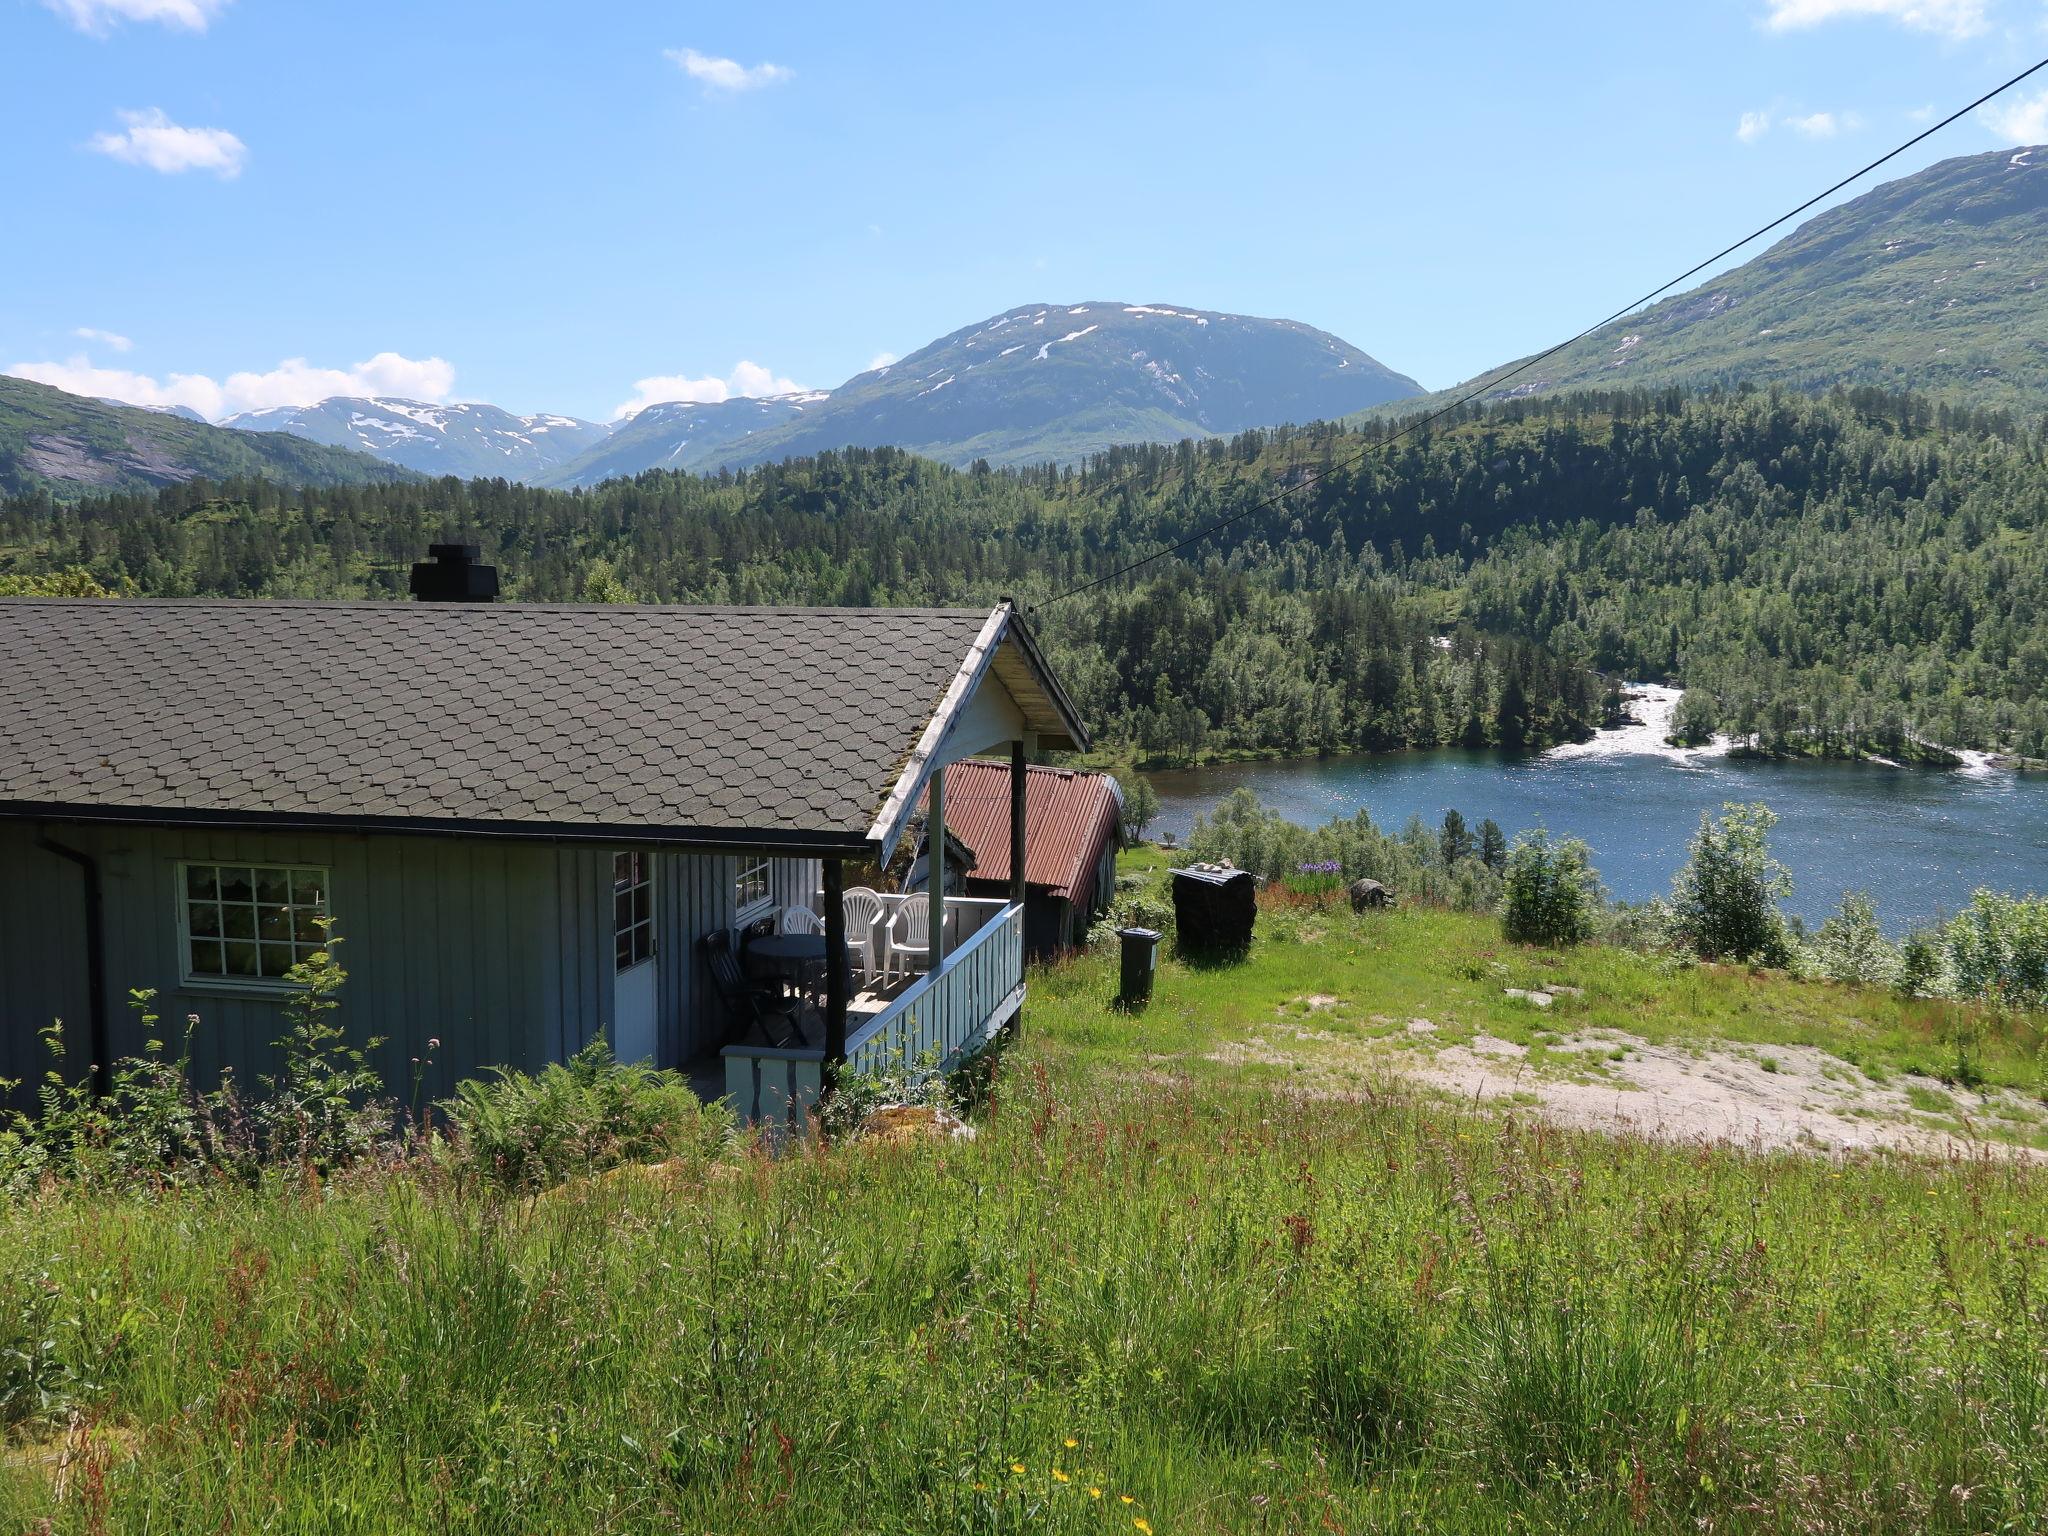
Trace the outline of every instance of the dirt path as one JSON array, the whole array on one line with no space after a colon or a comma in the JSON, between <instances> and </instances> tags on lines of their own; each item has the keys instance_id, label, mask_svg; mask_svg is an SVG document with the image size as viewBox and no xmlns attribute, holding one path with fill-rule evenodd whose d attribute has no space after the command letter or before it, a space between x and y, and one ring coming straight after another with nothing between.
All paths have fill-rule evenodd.
<instances>
[{"instance_id":1,"label":"dirt path","mask_svg":"<svg viewBox=\"0 0 2048 1536\"><path fill-rule=\"evenodd\" d=\"M1367 1036L1317 1028L1313 1015L1337 999L1304 998L1308 1016L1284 1016L1262 1033L1211 1053L1216 1061L1282 1066L1308 1091L1341 1094L1392 1076L1416 1082L1482 1109L1511 1108L1575 1128L1776 1149L1840 1152L1886 1148L1929 1155L1985 1152L2048 1161L2039 1144L2048 1130L2039 1104L2001 1089L1982 1094L1917 1078L1871 1079L1855 1067L1813 1046L1759 1047L1705 1041L1696 1047L1654 1043L1614 1031L1550 1042L1538 1057L1523 1045L1481 1033L1467 1041L1439 1041L1430 1020L1375 1020L1390 1032Z\"/></svg>"}]
</instances>

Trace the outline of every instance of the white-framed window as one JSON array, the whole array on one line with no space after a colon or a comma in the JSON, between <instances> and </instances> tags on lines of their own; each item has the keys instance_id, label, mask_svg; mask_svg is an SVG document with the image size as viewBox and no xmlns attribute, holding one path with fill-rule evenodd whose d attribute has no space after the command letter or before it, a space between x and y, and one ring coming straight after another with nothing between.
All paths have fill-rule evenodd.
<instances>
[{"instance_id":1,"label":"white-framed window","mask_svg":"<svg viewBox=\"0 0 2048 1536\"><path fill-rule=\"evenodd\" d=\"M770 861L764 859L741 863L735 878L735 924L744 924L762 915L771 904Z\"/></svg>"},{"instance_id":2,"label":"white-framed window","mask_svg":"<svg viewBox=\"0 0 2048 1536\"><path fill-rule=\"evenodd\" d=\"M329 870L307 866L188 862L178 865L177 907L184 980L188 983L281 987L287 972L326 942L318 920L329 915Z\"/></svg>"},{"instance_id":3,"label":"white-framed window","mask_svg":"<svg viewBox=\"0 0 2048 1536\"><path fill-rule=\"evenodd\" d=\"M638 851L614 854L615 970L622 972L654 957L654 945L652 854Z\"/></svg>"}]
</instances>

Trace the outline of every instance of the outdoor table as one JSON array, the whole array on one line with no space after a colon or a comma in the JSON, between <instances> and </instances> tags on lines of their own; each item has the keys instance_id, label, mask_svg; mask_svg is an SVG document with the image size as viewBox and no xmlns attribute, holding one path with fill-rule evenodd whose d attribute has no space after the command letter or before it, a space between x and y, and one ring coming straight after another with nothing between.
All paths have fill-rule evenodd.
<instances>
[{"instance_id":1,"label":"outdoor table","mask_svg":"<svg viewBox=\"0 0 2048 1536\"><path fill-rule=\"evenodd\" d=\"M743 953L748 974L786 977L802 989L810 978L822 975L827 953L827 940L822 934L774 933L751 938L745 942Z\"/></svg>"}]
</instances>

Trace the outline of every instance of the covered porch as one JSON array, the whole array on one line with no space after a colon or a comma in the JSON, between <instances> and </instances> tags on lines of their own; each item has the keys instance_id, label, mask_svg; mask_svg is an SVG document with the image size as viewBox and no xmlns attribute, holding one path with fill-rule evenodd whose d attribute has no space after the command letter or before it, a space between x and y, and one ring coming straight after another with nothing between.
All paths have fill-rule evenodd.
<instances>
[{"instance_id":1,"label":"covered porch","mask_svg":"<svg viewBox=\"0 0 2048 1536\"><path fill-rule=\"evenodd\" d=\"M787 976L796 1004L755 1001L756 1023L721 1047L722 1091L741 1121L797 1131L839 1074L884 1077L953 1070L1017 1017L1024 1003L1025 850L1030 836L1026 766L1039 748L1085 746L1086 734L1013 608L1006 603L992 615L940 700L878 809L858 855L818 847L816 899L778 915L770 934L740 945L743 977L750 957L815 957L812 969ZM970 897L955 890L966 870L949 867L945 767L971 757L1006 759L1010 786L1010 890ZM907 834L923 888L889 891L847 884L848 868L886 869Z\"/></svg>"}]
</instances>

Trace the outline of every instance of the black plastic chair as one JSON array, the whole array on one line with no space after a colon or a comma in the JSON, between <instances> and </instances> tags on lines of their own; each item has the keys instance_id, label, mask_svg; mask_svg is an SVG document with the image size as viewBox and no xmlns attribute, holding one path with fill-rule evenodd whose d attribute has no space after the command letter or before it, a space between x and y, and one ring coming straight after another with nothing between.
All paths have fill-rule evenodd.
<instances>
[{"instance_id":1,"label":"black plastic chair","mask_svg":"<svg viewBox=\"0 0 2048 1536\"><path fill-rule=\"evenodd\" d=\"M801 1022L802 1000L785 996L781 990L748 980L743 972L729 932L719 928L699 940L710 978L735 1026L732 1043L743 1041L758 1027L767 1043L780 1049L805 1045Z\"/></svg>"}]
</instances>

